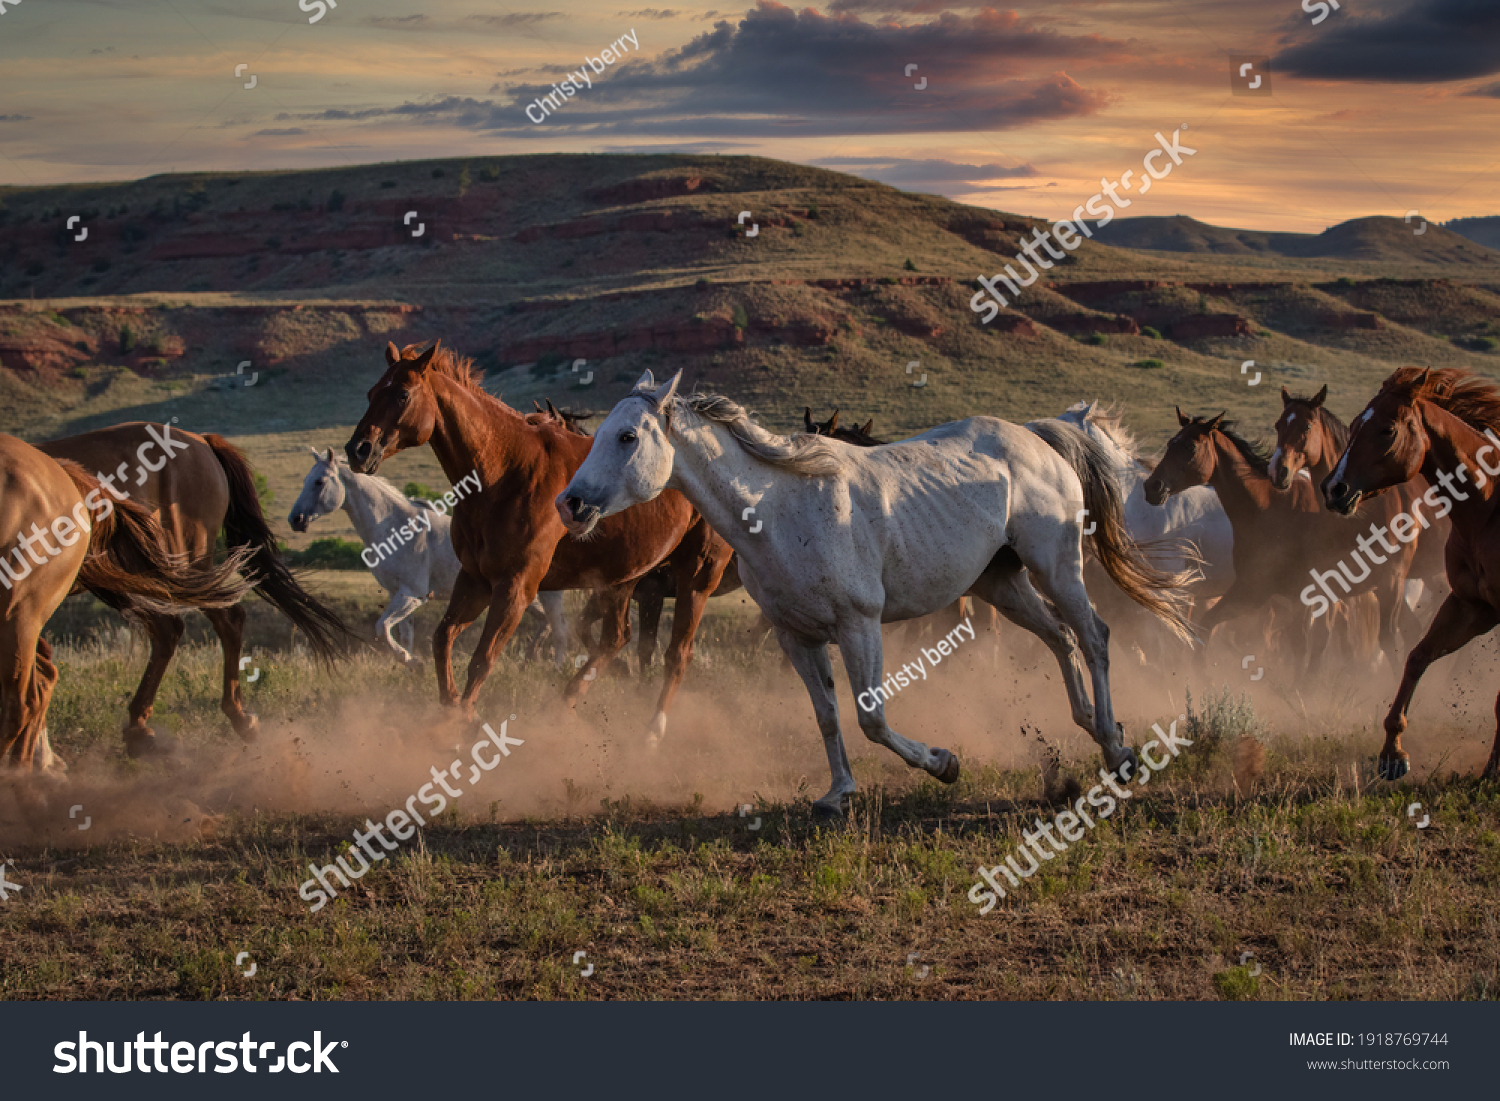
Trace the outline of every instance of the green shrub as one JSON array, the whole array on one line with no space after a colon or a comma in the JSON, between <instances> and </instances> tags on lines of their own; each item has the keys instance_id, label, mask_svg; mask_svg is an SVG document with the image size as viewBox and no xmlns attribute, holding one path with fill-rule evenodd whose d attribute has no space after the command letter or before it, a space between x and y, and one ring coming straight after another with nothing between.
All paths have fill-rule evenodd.
<instances>
[{"instance_id":1,"label":"green shrub","mask_svg":"<svg viewBox=\"0 0 1500 1101\"><path fill-rule=\"evenodd\" d=\"M1144 369L1159 369L1165 366L1164 362L1158 359L1150 358L1137 361L1134 366Z\"/></svg>"},{"instance_id":2,"label":"green shrub","mask_svg":"<svg viewBox=\"0 0 1500 1101\"><path fill-rule=\"evenodd\" d=\"M907 258L904 264L904 270L915 272L918 270L911 259Z\"/></svg>"},{"instance_id":3,"label":"green shrub","mask_svg":"<svg viewBox=\"0 0 1500 1101\"><path fill-rule=\"evenodd\" d=\"M736 304L733 309L732 314L732 320L735 327L743 331L748 328L748 318L746 310L742 304Z\"/></svg>"},{"instance_id":4,"label":"green shrub","mask_svg":"<svg viewBox=\"0 0 1500 1101\"><path fill-rule=\"evenodd\" d=\"M347 540L337 537L328 537L316 540L304 551L289 551L285 556L287 563L295 568L337 569L344 570L359 570L367 568L361 556L365 545L356 540Z\"/></svg>"},{"instance_id":5,"label":"green shrub","mask_svg":"<svg viewBox=\"0 0 1500 1101\"><path fill-rule=\"evenodd\" d=\"M1107 334L1096 332L1088 335L1084 340L1085 343L1095 346L1101 346L1107 344L1108 340Z\"/></svg>"},{"instance_id":6,"label":"green shrub","mask_svg":"<svg viewBox=\"0 0 1500 1101\"><path fill-rule=\"evenodd\" d=\"M435 502L443 497L443 493L432 489L420 483L409 481L404 486L402 490L403 495L409 498L419 498Z\"/></svg>"},{"instance_id":7,"label":"green shrub","mask_svg":"<svg viewBox=\"0 0 1500 1101\"><path fill-rule=\"evenodd\" d=\"M1149 326L1143 326L1140 334L1149 338L1158 340L1162 339L1162 335L1156 328Z\"/></svg>"},{"instance_id":8,"label":"green shrub","mask_svg":"<svg viewBox=\"0 0 1500 1101\"><path fill-rule=\"evenodd\" d=\"M120 353L124 355L131 354L135 348L136 344L136 336L132 328L128 325L122 325L119 331L119 345Z\"/></svg>"}]
</instances>

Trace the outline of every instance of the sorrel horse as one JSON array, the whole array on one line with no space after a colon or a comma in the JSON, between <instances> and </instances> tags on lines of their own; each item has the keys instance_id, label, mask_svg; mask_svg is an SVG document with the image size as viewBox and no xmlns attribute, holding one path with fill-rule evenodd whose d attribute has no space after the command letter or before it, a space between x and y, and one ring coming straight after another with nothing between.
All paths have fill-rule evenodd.
<instances>
[{"instance_id":1,"label":"sorrel horse","mask_svg":"<svg viewBox=\"0 0 1500 1101\"><path fill-rule=\"evenodd\" d=\"M665 734L667 713L690 661L694 637L709 595L719 584L730 550L682 495L674 493L620 516L585 540L570 538L550 503L583 461L595 442L552 422L534 424L480 387L469 359L459 360L436 342L429 349L386 347L387 371L368 393L369 406L346 447L352 469L373 474L392 453L429 443L451 481L477 473L482 489L460 502L453 516L452 537L462 568L433 642L441 702L470 715L499 645L505 644L538 591L584 588L602 592L604 623L600 644L565 689L570 702L583 695L598 668L609 661L629 640L628 604L636 581L662 562L670 562L676 577L677 607L662 689L650 730L653 745ZM451 665L453 640L488 607L483 633L471 659L463 697L458 698Z\"/></svg>"},{"instance_id":2,"label":"sorrel horse","mask_svg":"<svg viewBox=\"0 0 1500 1101\"><path fill-rule=\"evenodd\" d=\"M1500 526L1496 523L1500 446L1494 430L1500 423L1500 386L1467 370L1404 367L1391 374L1352 425L1350 439L1322 488L1328 507L1348 515L1367 498L1390 494L1420 473L1430 486L1422 500L1439 508L1437 498L1451 508L1452 532L1446 546L1447 572L1452 591L1442 603L1424 637L1408 654L1399 688L1385 720L1385 742L1378 759L1379 774L1389 780L1406 775L1410 758L1401 745L1409 705L1420 678L1435 660L1459 650L1500 623ZM1496 699L1497 736L1482 775L1488 779L1500 779L1500 696ZM1410 518L1395 532L1401 540L1413 535L1417 525Z\"/></svg>"},{"instance_id":3,"label":"sorrel horse","mask_svg":"<svg viewBox=\"0 0 1500 1101\"><path fill-rule=\"evenodd\" d=\"M1277 489L1286 489L1295 474L1306 470L1314 486L1321 486L1333 469L1348 443L1349 429L1324 405L1329 388L1325 385L1311 398L1294 396L1282 387L1283 412L1275 424L1276 446L1271 456L1268 473ZM1408 580L1425 589L1436 584L1445 588L1446 570L1443 551L1451 531L1451 523L1445 518L1436 520L1415 539L1416 552L1408 574ZM1401 492L1406 507L1429 487L1419 478Z\"/></svg>"},{"instance_id":4,"label":"sorrel horse","mask_svg":"<svg viewBox=\"0 0 1500 1101\"><path fill-rule=\"evenodd\" d=\"M1180 579L1161 574L1144 561L1124 533L1118 489L1103 453L1076 430L1050 423L1032 431L991 418L970 418L885 447L858 448L821 436L776 437L751 421L741 406L720 395L677 395L680 374L658 388L649 370L600 425L593 449L554 503L568 530L580 538L678 489L733 543L746 589L766 613L811 696L832 774L832 788L813 805L816 814L839 816L855 786L842 741L827 644L837 642L856 696L872 696L875 706L860 705L859 723L866 736L947 784L957 781L960 763L950 751L905 739L886 723L882 698L869 690L883 682L881 624L933 613L970 592L1043 639L1057 657L1076 722L1092 733L1110 767L1129 777L1137 763L1114 720L1108 674L1107 628L1095 613L1082 582L1083 530L1075 518L1082 505L1098 523L1093 544L1114 581L1187 631L1172 594ZM1092 705L1079 673L1078 638L1095 687ZM740 519L750 507L764 523L754 532Z\"/></svg>"},{"instance_id":5,"label":"sorrel horse","mask_svg":"<svg viewBox=\"0 0 1500 1101\"><path fill-rule=\"evenodd\" d=\"M191 564L174 551L174 541L143 505L113 497L75 462L57 460L13 437L0 435L0 549L5 567L0 579L0 761L26 771L65 767L53 756L46 734L46 712L59 675L48 644L39 637L43 626L70 591L87 589L109 605L133 617L168 615L171 602L207 609L227 608L240 600L250 585L236 573L254 556L253 548L239 548L223 565Z\"/></svg>"},{"instance_id":6,"label":"sorrel horse","mask_svg":"<svg viewBox=\"0 0 1500 1101\"><path fill-rule=\"evenodd\" d=\"M1402 598L1413 549L1405 546L1377 565L1355 558L1364 568L1358 578L1346 564L1361 531L1320 508L1312 481L1294 477L1285 491L1275 489L1269 473L1269 458L1239 434L1224 416L1188 418L1178 409L1179 431L1169 442L1163 457L1145 483L1146 500L1157 506L1191 486L1208 485L1215 490L1233 526L1235 578L1227 594L1195 621L1206 644L1216 625L1244 616L1261 614L1274 596L1290 601L1298 628L1291 630L1292 654L1299 667L1308 661L1308 630L1316 616L1307 613L1320 601L1326 614L1332 604L1310 580L1310 570L1326 569L1349 596L1373 590L1379 598L1382 646L1395 664L1395 617ZM1321 650L1310 657L1312 670L1321 664ZM1382 509L1360 519L1385 517Z\"/></svg>"},{"instance_id":7,"label":"sorrel horse","mask_svg":"<svg viewBox=\"0 0 1500 1101\"><path fill-rule=\"evenodd\" d=\"M256 592L292 621L321 660L332 660L355 636L337 615L306 592L279 556L277 542L262 513L251 467L239 450L217 434L198 435L165 423L132 422L36 445L40 451L56 459L73 461L97 475L118 505L125 496L150 510L167 536L169 549L201 569L211 565L220 528L230 551L248 547L247 571ZM149 723L158 689L187 627L182 616L173 610L146 610L139 618L150 638L151 652L147 667L129 707L124 739L128 755L135 758L156 749L155 734ZM240 689L240 661L246 612L237 604L214 603L200 607L220 640L223 655L221 709L238 735L247 742L257 737L258 719L244 710Z\"/></svg>"}]
</instances>

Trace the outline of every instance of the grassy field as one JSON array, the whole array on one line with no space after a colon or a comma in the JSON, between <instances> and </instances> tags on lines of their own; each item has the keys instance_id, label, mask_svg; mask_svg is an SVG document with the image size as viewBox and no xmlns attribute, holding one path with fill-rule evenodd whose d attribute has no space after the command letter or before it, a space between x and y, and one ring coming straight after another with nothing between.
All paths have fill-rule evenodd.
<instances>
[{"instance_id":1,"label":"grassy field","mask_svg":"<svg viewBox=\"0 0 1500 1101\"><path fill-rule=\"evenodd\" d=\"M1312 714L1294 690L1184 692L1184 684L1126 666L1117 672L1122 714L1135 744L1182 709L1183 755L985 916L966 896L977 872L1017 851L1022 831L1055 813L1036 737L1062 749L1065 773L1088 787L1098 754L1058 716L1055 682L1027 655L978 656L931 690L943 698L898 699L891 712L903 732L954 748L966 770L953 788L912 773L854 733L850 746L862 790L845 825L816 826L806 803L826 785L826 768L801 688L730 607L710 620L662 752L641 745L655 685L602 678L575 715L561 711L557 670L502 661L477 711L526 743L386 860L314 914L297 892L311 862L330 864L365 820L397 808L478 732L437 718L430 680L363 657L330 677L293 652L262 650L248 695L266 730L254 747L235 745L216 711L217 651L189 646L165 685L157 717L179 745L169 761L126 762L113 735L141 659L108 635L59 647L63 672L50 727L72 778L42 804L19 788L0 789L0 855L24 890L0 908L0 998L690 998L1477 999L1500 992L1500 952L1493 884L1500 879L1500 791L1461 776L1488 746L1483 698L1466 714L1436 679L1417 710L1411 783L1372 782L1373 714L1386 685ZM74 804L92 819L86 834L68 814ZM253 978L233 961L243 951L257 964Z\"/></svg>"}]
</instances>

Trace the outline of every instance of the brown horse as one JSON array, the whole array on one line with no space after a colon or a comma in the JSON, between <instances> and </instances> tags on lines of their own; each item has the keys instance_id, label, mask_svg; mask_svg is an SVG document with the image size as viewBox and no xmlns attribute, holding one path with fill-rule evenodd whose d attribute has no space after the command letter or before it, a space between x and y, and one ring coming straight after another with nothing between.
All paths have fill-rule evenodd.
<instances>
[{"instance_id":1,"label":"brown horse","mask_svg":"<svg viewBox=\"0 0 1500 1101\"><path fill-rule=\"evenodd\" d=\"M1400 744L1407 725L1407 710L1419 680L1434 661L1458 650L1500 623L1500 525L1496 525L1500 446L1494 431L1500 424L1500 387L1467 370L1406 367L1393 372L1353 424L1348 444L1322 488L1328 507L1347 515L1368 498L1387 494L1420 474L1430 485L1422 500L1446 516L1451 508L1452 532L1446 547L1447 572L1452 591L1439 608L1427 632L1407 658L1401 683L1385 720L1385 742L1377 762L1381 777L1394 780L1408 773L1409 757ZM1500 780L1500 696L1496 699L1497 736L1482 775ZM1413 513L1399 529L1391 528L1400 540L1412 536L1423 514Z\"/></svg>"},{"instance_id":2,"label":"brown horse","mask_svg":"<svg viewBox=\"0 0 1500 1101\"><path fill-rule=\"evenodd\" d=\"M59 674L40 630L75 584L129 615L164 615L172 602L207 608L227 608L240 600L250 585L236 573L250 560L252 550L243 547L220 566L190 564L173 550L172 540L147 509L128 499L115 499L76 463L56 460L14 437L0 435L0 761L25 771L60 766L46 741L46 711Z\"/></svg>"},{"instance_id":3,"label":"brown horse","mask_svg":"<svg viewBox=\"0 0 1500 1101\"><path fill-rule=\"evenodd\" d=\"M1321 486L1331 472L1348 443L1349 429L1324 405L1329 388L1325 385L1312 397L1295 397L1282 387L1283 412L1275 424L1276 445L1267 472L1277 489L1286 489L1296 474L1306 470L1314 486ZM1452 524L1445 518L1436 520L1415 539L1416 551L1407 577L1423 582L1424 588L1438 587L1446 590L1446 568L1443 554ZM1429 486L1418 477L1406 490L1407 497L1420 497Z\"/></svg>"},{"instance_id":4,"label":"brown horse","mask_svg":"<svg viewBox=\"0 0 1500 1101\"><path fill-rule=\"evenodd\" d=\"M248 574L256 592L293 621L320 659L331 660L354 635L335 613L306 593L278 555L276 540L262 513L251 467L239 451L220 435L200 435L152 422L133 422L40 444L37 449L56 459L73 461L96 474L117 504L124 496L152 511L168 540L168 548L199 568L211 564L221 527L229 550L248 548ZM130 705L124 735L127 753L134 758L155 749L155 735L149 723L159 686L185 632L185 619L172 610L147 611L139 617L150 639L152 654ZM242 740L253 741L259 728L256 716L244 710L239 681L245 610L240 606L213 603L200 607L220 640L223 655L221 708Z\"/></svg>"},{"instance_id":5,"label":"brown horse","mask_svg":"<svg viewBox=\"0 0 1500 1101\"><path fill-rule=\"evenodd\" d=\"M1287 491L1276 490L1269 474L1269 459L1234 430L1222 413L1210 419L1187 417L1177 410L1180 428L1144 486L1146 501L1159 506L1170 495L1197 485L1209 485L1216 491L1234 530L1234 580L1228 592L1196 621L1206 643L1218 623L1263 612L1272 597L1284 597L1294 608L1289 639L1294 659L1300 667L1307 658L1308 632L1313 620L1333 605L1310 580L1310 570L1323 570L1351 596L1374 590L1380 602L1381 643L1395 665L1395 621L1414 548L1402 546L1377 568L1358 560L1366 567L1358 579L1342 562L1354 551L1360 531L1321 509L1311 480L1292 477ZM1312 655L1308 671L1316 671L1322 659L1321 651ZM1388 518L1383 507L1360 519ZM1314 608L1321 601L1324 608L1310 618L1303 608Z\"/></svg>"},{"instance_id":6,"label":"brown horse","mask_svg":"<svg viewBox=\"0 0 1500 1101\"><path fill-rule=\"evenodd\" d=\"M568 537L552 502L587 456L593 441L554 423L529 424L524 416L482 390L468 360L458 360L436 342L428 349L386 347L387 371L368 393L369 405L346 447L352 469L373 474L390 454L429 443L451 481L477 474L481 487L453 510L452 538L462 569L432 643L442 703L470 714L498 647L505 644L539 590L602 589L605 622L599 645L567 687L566 698L575 702L596 674L629 640L628 603L636 581L662 562L670 562L676 577L677 608L663 686L651 728L653 745L664 734L668 710L690 661L694 636L709 594L718 586L731 550L675 490L610 518L587 541ZM450 662L453 640L489 607L461 700L457 694Z\"/></svg>"}]
</instances>

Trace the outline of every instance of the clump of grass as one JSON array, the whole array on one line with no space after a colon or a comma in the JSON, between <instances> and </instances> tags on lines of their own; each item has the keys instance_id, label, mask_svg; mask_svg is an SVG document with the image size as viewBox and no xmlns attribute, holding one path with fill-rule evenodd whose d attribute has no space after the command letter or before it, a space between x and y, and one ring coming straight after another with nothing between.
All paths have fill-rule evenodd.
<instances>
[{"instance_id":1,"label":"clump of grass","mask_svg":"<svg viewBox=\"0 0 1500 1101\"><path fill-rule=\"evenodd\" d=\"M1149 326L1142 326L1140 331L1142 335L1152 339L1162 340L1162 334L1156 328Z\"/></svg>"},{"instance_id":2,"label":"clump of grass","mask_svg":"<svg viewBox=\"0 0 1500 1101\"><path fill-rule=\"evenodd\" d=\"M1143 369L1159 369L1165 366L1164 361L1152 358L1147 358L1135 362L1134 366Z\"/></svg>"}]
</instances>

